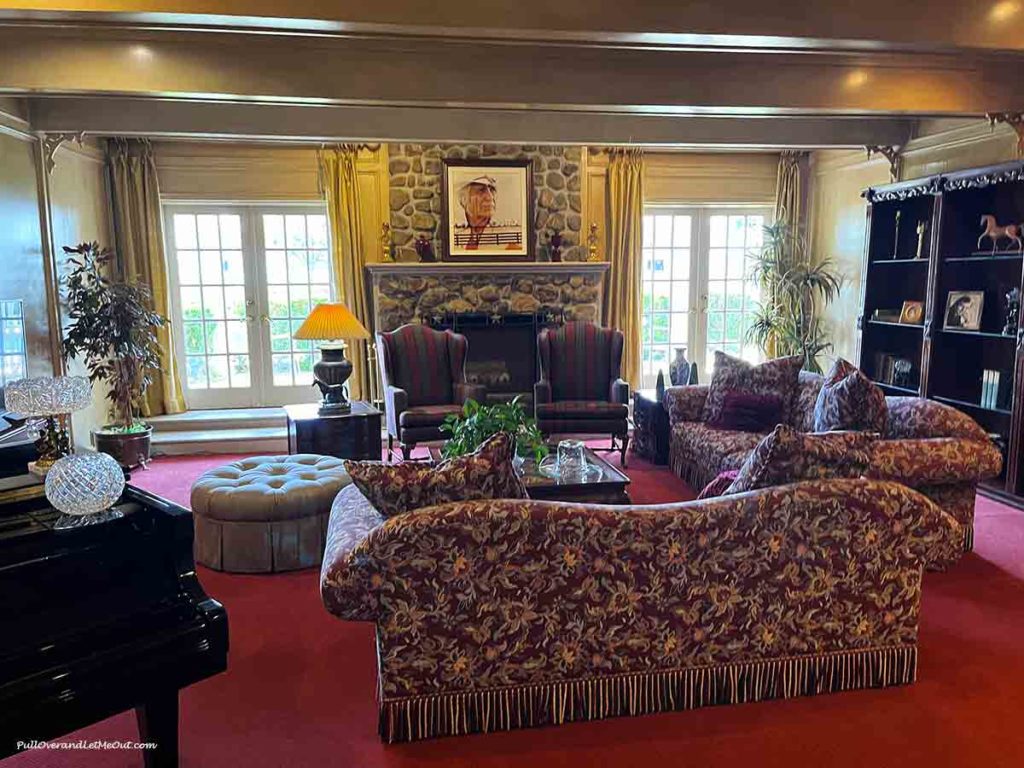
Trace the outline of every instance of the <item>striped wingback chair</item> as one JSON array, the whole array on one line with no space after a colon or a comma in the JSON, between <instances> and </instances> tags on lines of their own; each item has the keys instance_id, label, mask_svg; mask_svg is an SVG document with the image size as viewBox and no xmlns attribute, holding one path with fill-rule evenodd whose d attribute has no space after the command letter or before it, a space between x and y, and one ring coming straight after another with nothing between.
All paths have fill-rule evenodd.
<instances>
[{"instance_id":1,"label":"striped wingback chair","mask_svg":"<svg viewBox=\"0 0 1024 768\"><path fill-rule=\"evenodd\" d=\"M466 399L482 400L486 394L486 387L467 383L465 373L468 344L466 337L450 331L439 331L423 325L407 324L391 332L378 333L376 339L383 380L388 431L388 456L390 461L395 439L399 443L404 461L408 460L414 444L444 439L439 426L449 414L460 412Z\"/></svg>"},{"instance_id":2,"label":"striped wingback chair","mask_svg":"<svg viewBox=\"0 0 1024 768\"><path fill-rule=\"evenodd\" d=\"M626 453L628 445L628 414L629 384L620 378L624 337L620 330L603 328L590 322L570 322L557 329L544 329L538 336L540 363L540 381L535 384L535 411L540 429L545 436L557 434L612 434L610 450L620 452L622 466L626 466Z\"/></svg>"}]
</instances>

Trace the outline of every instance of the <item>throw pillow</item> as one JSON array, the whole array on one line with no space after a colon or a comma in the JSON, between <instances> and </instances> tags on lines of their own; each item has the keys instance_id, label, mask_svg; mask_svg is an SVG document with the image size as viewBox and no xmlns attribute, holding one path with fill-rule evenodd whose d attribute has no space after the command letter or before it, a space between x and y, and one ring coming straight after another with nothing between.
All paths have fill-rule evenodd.
<instances>
[{"instance_id":1,"label":"throw pillow","mask_svg":"<svg viewBox=\"0 0 1024 768\"><path fill-rule=\"evenodd\" d=\"M726 393L718 422L710 422L709 426L719 429L748 432L766 432L779 422L779 417L782 410L782 399L776 394L756 394L739 391Z\"/></svg>"},{"instance_id":2,"label":"throw pillow","mask_svg":"<svg viewBox=\"0 0 1024 768\"><path fill-rule=\"evenodd\" d=\"M525 488L513 465L513 438L507 433L498 433L487 439L474 453L444 461L437 465L409 462L393 465L368 461L345 461L345 467L357 488L383 516L390 517L420 508L462 500L509 498L517 499L526 498Z\"/></svg>"},{"instance_id":3,"label":"throw pillow","mask_svg":"<svg viewBox=\"0 0 1024 768\"><path fill-rule=\"evenodd\" d=\"M819 432L835 430L863 430L885 433L888 411L884 392L857 368L840 357L835 362L823 384L816 402L814 412L814 429Z\"/></svg>"},{"instance_id":4,"label":"throw pillow","mask_svg":"<svg viewBox=\"0 0 1024 768\"><path fill-rule=\"evenodd\" d=\"M785 424L780 424L760 442L740 468L736 477L725 493L730 494L806 480L846 477L858 477L863 475L870 463L869 448L875 437L872 433L854 432L802 433Z\"/></svg>"},{"instance_id":5,"label":"throw pillow","mask_svg":"<svg viewBox=\"0 0 1024 768\"><path fill-rule=\"evenodd\" d=\"M803 363L802 356L796 356L774 359L758 365L753 365L741 359L716 350L713 375L704 407L703 421L709 424L720 423L727 394L739 392L755 395L779 397L781 409L773 423L789 423L794 400L797 392L799 372Z\"/></svg>"},{"instance_id":6,"label":"throw pillow","mask_svg":"<svg viewBox=\"0 0 1024 768\"><path fill-rule=\"evenodd\" d=\"M734 469L722 471L712 480L708 483L700 493L697 498L699 500L710 498L715 498L724 495L737 476L739 471Z\"/></svg>"}]
</instances>

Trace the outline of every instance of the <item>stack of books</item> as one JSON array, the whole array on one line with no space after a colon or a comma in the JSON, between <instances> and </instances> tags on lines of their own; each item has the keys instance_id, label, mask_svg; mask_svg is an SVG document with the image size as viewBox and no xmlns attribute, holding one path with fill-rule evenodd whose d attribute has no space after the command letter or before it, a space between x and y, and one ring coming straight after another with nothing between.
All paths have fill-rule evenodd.
<instances>
[{"instance_id":1,"label":"stack of books","mask_svg":"<svg viewBox=\"0 0 1024 768\"><path fill-rule=\"evenodd\" d=\"M1000 400L999 394L1000 376L1000 370L983 369L981 400L980 404L983 408L996 409Z\"/></svg>"}]
</instances>

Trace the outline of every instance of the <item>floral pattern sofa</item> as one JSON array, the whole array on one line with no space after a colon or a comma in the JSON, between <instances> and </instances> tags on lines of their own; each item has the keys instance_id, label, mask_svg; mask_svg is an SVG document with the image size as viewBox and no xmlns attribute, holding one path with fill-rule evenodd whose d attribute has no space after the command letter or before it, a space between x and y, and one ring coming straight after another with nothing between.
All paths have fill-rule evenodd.
<instances>
[{"instance_id":1,"label":"floral pattern sofa","mask_svg":"<svg viewBox=\"0 0 1024 768\"><path fill-rule=\"evenodd\" d=\"M328 610L343 620L375 622L379 671L379 731L387 742L469 733L910 683L915 681L918 625L923 563L936 549L959 550L960 524L926 497L897 483L859 478L806 482L702 501L652 506L619 507L516 500L478 500L420 509L385 520L352 484L341 491L333 506L321 579L322 598Z\"/></svg>"},{"instance_id":2,"label":"floral pattern sofa","mask_svg":"<svg viewBox=\"0 0 1024 768\"><path fill-rule=\"evenodd\" d=\"M922 492L950 513L963 526L963 551L972 549L975 494L978 481L998 476L1002 465L1001 454L978 423L958 410L937 402L915 397L887 397L888 416L885 432L871 447L870 477L897 481ZM766 433L730 431L712 428L701 420L708 389L708 385L688 385L667 388L663 402L671 417L670 464L675 473L698 491L722 471L738 469ZM822 376L802 371L799 376L798 394L790 425L804 432L814 431L814 409L823 381Z\"/></svg>"}]
</instances>

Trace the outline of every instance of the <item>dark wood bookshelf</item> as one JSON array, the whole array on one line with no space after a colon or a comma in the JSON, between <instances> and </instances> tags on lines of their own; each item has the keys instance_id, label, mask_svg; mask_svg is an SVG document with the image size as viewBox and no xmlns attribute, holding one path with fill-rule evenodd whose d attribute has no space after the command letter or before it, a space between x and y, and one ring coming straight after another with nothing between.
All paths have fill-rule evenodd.
<instances>
[{"instance_id":1,"label":"dark wood bookshelf","mask_svg":"<svg viewBox=\"0 0 1024 768\"><path fill-rule=\"evenodd\" d=\"M868 202L861 319L861 369L891 395L921 395L963 410L982 425L1004 452L1004 473L982 489L1024 507L1024 336L1019 319L1013 334L1002 333L1006 320L1006 294L1014 287L1024 291L1024 251L993 250L986 239L978 249L982 215L992 214L1000 225L1024 222L1024 161L938 175L868 189L863 193ZM980 291L985 295L979 329L945 328L947 298L952 291ZM924 324L918 326L871 319L876 310L899 313L905 301L924 302ZM982 405L984 371L998 371L999 381L995 402ZM918 223L926 222L926 235L919 251ZM927 265L922 270L908 267L912 263ZM905 333L904 328L917 328L919 333Z\"/></svg>"}]
</instances>

